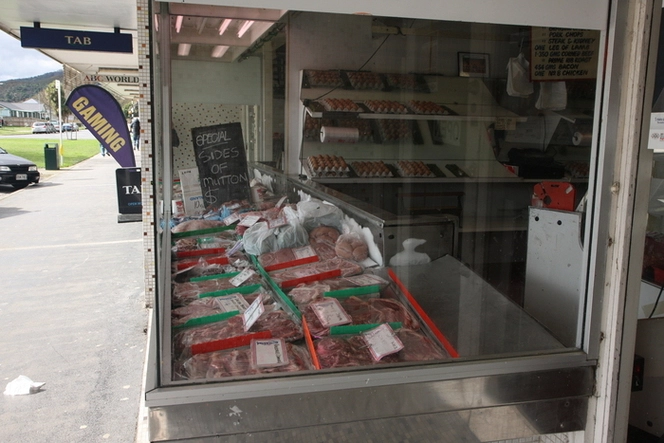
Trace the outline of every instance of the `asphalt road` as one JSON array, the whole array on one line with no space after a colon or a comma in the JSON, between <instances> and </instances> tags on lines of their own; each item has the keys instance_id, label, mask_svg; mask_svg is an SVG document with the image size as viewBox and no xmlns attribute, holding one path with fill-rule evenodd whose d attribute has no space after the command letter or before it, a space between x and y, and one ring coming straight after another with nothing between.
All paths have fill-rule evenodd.
<instances>
[{"instance_id":1,"label":"asphalt road","mask_svg":"<svg viewBox=\"0 0 664 443\"><path fill-rule=\"evenodd\" d=\"M148 312L145 307L142 226L139 222L119 223L115 176L118 165L112 158L96 156L75 166L47 174L40 184L21 190L0 192L0 372L0 389L4 391L8 383L21 375L46 384L40 392L22 396L0 395L0 439L3 443L48 442L111 442L126 443L135 441L142 386Z\"/></svg>"}]
</instances>

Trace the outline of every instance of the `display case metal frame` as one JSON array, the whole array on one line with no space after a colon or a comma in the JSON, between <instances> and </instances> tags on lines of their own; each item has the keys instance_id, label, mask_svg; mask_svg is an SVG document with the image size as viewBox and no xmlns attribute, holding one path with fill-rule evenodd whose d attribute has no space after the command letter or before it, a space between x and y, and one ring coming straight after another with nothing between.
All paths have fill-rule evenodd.
<instances>
[{"instance_id":1,"label":"display case metal frame","mask_svg":"<svg viewBox=\"0 0 664 443\"><path fill-rule=\"evenodd\" d=\"M515 404L548 404L552 410L565 404L580 403L573 407L583 419L568 428L562 426L559 430L585 429L585 412L591 407L596 359L608 360L600 354L599 326L605 317L600 308L602 303L616 305L611 293L601 291L608 267L603 265L611 254L601 250L591 261L586 255L583 261L591 263L592 272L586 291L590 293L586 311L583 351L569 351L527 356L505 356L479 361L462 361L452 364L437 364L414 368L321 375L243 382L189 386L167 386L157 377L148 377L146 400L150 408L151 440L159 441L196 436L211 436L265 429L271 427L287 429L273 420L260 426L252 419L252 425L237 427L238 419L231 422L225 418L235 405L245 406L246 411L287 409L289 405L317 405L318 398L325 399L335 407L347 407L352 403L343 400L339 393L346 393L349 400L357 393L359 398L366 399L366 382L392 390L389 399L402 392L407 396L420 392L417 388L426 387L425 392L451 409L429 409L431 414L441 414L446 410L473 410L486 407L488 412ZM609 77L607 81L605 102L596 104L596 113L606 124L602 131L596 128L593 138L601 139L602 153L592 160L598 165L599 172L590 178L596 183L598 204L591 208L593 219L600 220L601 216L617 212L608 205L616 193L611 183L615 170L607 167L619 150L612 136L628 124L618 114L619 107L614 102L621 98L618 69L624 66L629 51L612 53L607 61ZM520 386L532 386L543 375L551 375L542 386L561 388L567 385L565 380L586 380L581 386L575 384L566 392L555 393L556 404L539 388L532 396L521 390ZM619 42L624 30L633 29L631 24L615 23L616 17L627 17L625 2L618 2L612 5L611 31L602 35L613 46L616 35ZM516 377L518 383L505 383L505 387L514 386L516 398L504 400L478 387L489 385L492 380L506 380L503 375ZM158 335L161 330L151 332L148 368L150 374L159 373L162 365ZM383 418L393 413L423 415L428 413L419 409L405 411L394 405L375 403L366 406L386 406L377 408ZM609 226L601 226L590 234L594 245L614 233ZM468 393L476 402L454 401L454 384L461 386L460 397ZM350 412L330 418L333 422L358 421ZM611 343L619 342L620 334L613 330L614 324L607 319ZM568 2L567 6L555 5L558 11L569 10L579 2ZM164 133L168 134L170 126L168 116L164 116ZM158 273L163 276L169 271L162 262ZM582 14L576 14L578 25L582 26ZM615 403L609 398L605 403L609 408ZM608 2L594 2L605 9ZM602 415L599 427L608 420ZM321 416L314 409L310 416ZM166 58L169 51L163 51L162 56ZM378 415L366 419L379 420ZM616 166L619 173L624 166ZM393 390L403 386L404 391ZM605 80L601 74L600 85ZM217 423L221 415L225 419ZM165 81L164 90L169 88Z\"/></svg>"}]
</instances>

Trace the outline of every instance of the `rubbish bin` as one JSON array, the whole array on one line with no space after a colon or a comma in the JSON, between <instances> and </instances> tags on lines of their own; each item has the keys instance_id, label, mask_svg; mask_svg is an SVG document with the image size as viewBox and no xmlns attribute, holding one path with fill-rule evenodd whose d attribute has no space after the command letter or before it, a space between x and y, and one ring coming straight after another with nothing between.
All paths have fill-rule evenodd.
<instances>
[{"instance_id":1,"label":"rubbish bin","mask_svg":"<svg viewBox=\"0 0 664 443\"><path fill-rule=\"evenodd\" d=\"M59 165L58 144L56 143L46 143L44 147L45 165L45 170L59 170Z\"/></svg>"}]
</instances>

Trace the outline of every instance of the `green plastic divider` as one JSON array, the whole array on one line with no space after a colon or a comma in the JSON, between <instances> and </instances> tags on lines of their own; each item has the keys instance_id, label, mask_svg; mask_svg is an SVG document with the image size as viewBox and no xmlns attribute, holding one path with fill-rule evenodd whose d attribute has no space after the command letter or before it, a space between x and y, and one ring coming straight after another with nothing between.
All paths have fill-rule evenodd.
<instances>
[{"instance_id":1,"label":"green plastic divider","mask_svg":"<svg viewBox=\"0 0 664 443\"><path fill-rule=\"evenodd\" d=\"M254 265L259 272L268 282L274 291L280 299L291 311L295 315L300 319L303 317L300 311L283 291L272 279L269 275L260 264L255 256L251 255L250 256Z\"/></svg>"},{"instance_id":2,"label":"green plastic divider","mask_svg":"<svg viewBox=\"0 0 664 443\"><path fill-rule=\"evenodd\" d=\"M373 324L350 325L334 326L330 327L330 335L349 335L356 334L378 327L383 323L375 323ZM398 329L402 327L402 322L391 322L387 324L394 330Z\"/></svg>"},{"instance_id":3,"label":"green plastic divider","mask_svg":"<svg viewBox=\"0 0 664 443\"><path fill-rule=\"evenodd\" d=\"M254 292L262 287L261 284L254 284L256 285L243 286L222 290L199 294L199 298L217 297L232 294L234 293L247 294Z\"/></svg>"},{"instance_id":4,"label":"green plastic divider","mask_svg":"<svg viewBox=\"0 0 664 443\"><path fill-rule=\"evenodd\" d=\"M202 317L191 319L181 325L175 326L172 328L176 330L181 329L208 324L220 321L222 321L240 314L240 311L231 311L228 312Z\"/></svg>"},{"instance_id":5,"label":"green plastic divider","mask_svg":"<svg viewBox=\"0 0 664 443\"><path fill-rule=\"evenodd\" d=\"M183 238L202 235L209 234L226 231L228 230L235 229L235 226L231 225L229 226L223 226L204 229L184 232L172 233L170 238Z\"/></svg>"},{"instance_id":6,"label":"green plastic divider","mask_svg":"<svg viewBox=\"0 0 664 443\"><path fill-rule=\"evenodd\" d=\"M240 274L240 272L230 272L232 273L217 274L206 276L202 276L190 278L189 282L197 282L210 280L219 279L231 278Z\"/></svg>"},{"instance_id":7,"label":"green plastic divider","mask_svg":"<svg viewBox=\"0 0 664 443\"><path fill-rule=\"evenodd\" d=\"M324 297L339 298L344 298L357 295L363 295L375 293L380 293L380 285L372 285L368 286L354 288L350 288L333 291L328 291L323 294Z\"/></svg>"}]
</instances>

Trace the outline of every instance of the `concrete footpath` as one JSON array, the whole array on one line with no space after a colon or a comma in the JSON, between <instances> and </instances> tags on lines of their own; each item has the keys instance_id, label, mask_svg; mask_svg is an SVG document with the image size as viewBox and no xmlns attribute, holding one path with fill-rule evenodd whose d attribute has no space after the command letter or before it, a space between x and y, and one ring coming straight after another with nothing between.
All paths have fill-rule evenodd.
<instances>
[{"instance_id":1,"label":"concrete footpath","mask_svg":"<svg viewBox=\"0 0 664 443\"><path fill-rule=\"evenodd\" d=\"M97 155L73 167L56 171L42 171L42 183L18 191L0 190L0 390L4 391L8 383L21 374L46 385L38 393L20 396L0 395L0 441L5 443L46 442L112 442L125 443L144 440L143 430L137 435L141 407L142 385L147 339L148 311L145 307L142 226L140 222L119 223L115 171L120 166L110 157Z\"/></svg>"}]
</instances>

